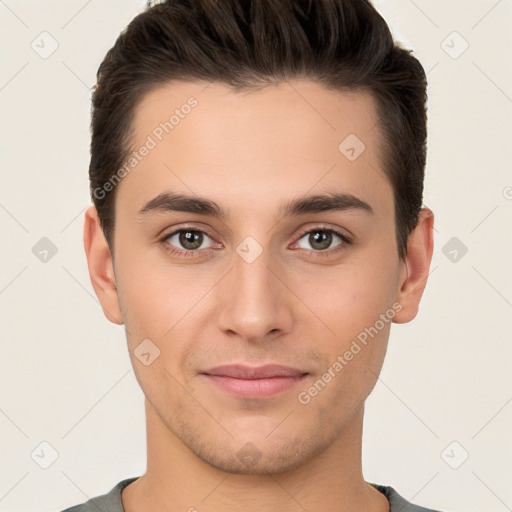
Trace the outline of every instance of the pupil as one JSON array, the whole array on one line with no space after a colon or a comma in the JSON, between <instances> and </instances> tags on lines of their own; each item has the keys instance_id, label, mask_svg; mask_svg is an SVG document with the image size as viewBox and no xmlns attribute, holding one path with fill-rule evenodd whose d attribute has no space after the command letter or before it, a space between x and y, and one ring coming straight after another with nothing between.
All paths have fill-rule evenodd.
<instances>
[{"instance_id":1,"label":"pupil","mask_svg":"<svg viewBox=\"0 0 512 512\"><path fill-rule=\"evenodd\" d=\"M200 237L200 233L192 231L183 231L180 236L180 243L186 248L190 249L194 249L200 247L201 243ZM199 239L199 243L197 243L198 241Z\"/></svg>"},{"instance_id":2,"label":"pupil","mask_svg":"<svg viewBox=\"0 0 512 512\"><path fill-rule=\"evenodd\" d=\"M329 247L331 242L332 236L330 233L317 231L311 234L310 237L310 242L313 247L315 247L315 244L319 244L319 249L324 249Z\"/></svg>"}]
</instances>

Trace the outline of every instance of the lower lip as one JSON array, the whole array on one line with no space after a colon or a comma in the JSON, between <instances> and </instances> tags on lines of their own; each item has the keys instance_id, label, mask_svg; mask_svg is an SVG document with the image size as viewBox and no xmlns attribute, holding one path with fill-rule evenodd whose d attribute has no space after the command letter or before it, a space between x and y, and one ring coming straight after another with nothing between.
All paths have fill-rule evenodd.
<instances>
[{"instance_id":1,"label":"lower lip","mask_svg":"<svg viewBox=\"0 0 512 512\"><path fill-rule=\"evenodd\" d=\"M204 374L214 385L231 395L236 397L250 399L261 399L273 397L290 389L305 379L306 375L302 375L294 377L277 377L257 379L244 379L213 375Z\"/></svg>"}]
</instances>

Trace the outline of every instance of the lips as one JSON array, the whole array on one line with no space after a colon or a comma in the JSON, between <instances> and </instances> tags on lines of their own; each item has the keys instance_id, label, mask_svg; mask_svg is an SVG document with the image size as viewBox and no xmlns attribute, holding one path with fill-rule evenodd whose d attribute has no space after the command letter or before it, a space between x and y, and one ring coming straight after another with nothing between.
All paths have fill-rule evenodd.
<instances>
[{"instance_id":1,"label":"lips","mask_svg":"<svg viewBox=\"0 0 512 512\"><path fill-rule=\"evenodd\" d=\"M272 364L259 367L253 367L242 365L226 365L213 368L204 372L205 374L210 375L230 377L240 379L261 379L277 377L295 377L303 375L306 373L295 368Z\"/></svg>"},{"instance_id":2,"label":"lips","mask_svg":"<svg viewBox=\"0 0 512 512\"><path fill-rule=\"evenodd\" d=\"M254 367L236 364L220 366L201 372L209 382L229 395L241 398L254 399L270 398L286 391L298 384L307 376L307 372L295 368L279 365L271 364L258 367Z\"/></svg>"}]
</instances>

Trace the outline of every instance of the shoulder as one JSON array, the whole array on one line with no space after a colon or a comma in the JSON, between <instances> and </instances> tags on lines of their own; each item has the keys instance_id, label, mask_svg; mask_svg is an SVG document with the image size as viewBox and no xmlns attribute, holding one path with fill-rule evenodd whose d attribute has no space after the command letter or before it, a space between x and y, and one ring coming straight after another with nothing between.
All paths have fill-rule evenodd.
<instances>
[{"instance_id":1,"label":"shoulder","mask_svg":"<svg viewBox=\"0 0 512 512\"><path fill-rule=\"evenodd\" d=\"M95 497L83 503L71 507L61 511L62 512L97 512L101 509L101 512L125 512L122 504L121 493L125 487L138 478L139 477L134 477L123 480L115 485L107 494Z\"/></svg>"},{"instance_id":2,"label":"shoulder","mask_svg":"<svg viewBox=\"0 0 512 512\"><path fill-rule=\"evenodd\" d=\"M398 493L394 488L387 486L377 484L373 483L369 483L374 487L386 496L386 497L390 503L390 512L442 512L433 509L427 508L412 504L400 495Z\"/></svg>"}]
</instances>

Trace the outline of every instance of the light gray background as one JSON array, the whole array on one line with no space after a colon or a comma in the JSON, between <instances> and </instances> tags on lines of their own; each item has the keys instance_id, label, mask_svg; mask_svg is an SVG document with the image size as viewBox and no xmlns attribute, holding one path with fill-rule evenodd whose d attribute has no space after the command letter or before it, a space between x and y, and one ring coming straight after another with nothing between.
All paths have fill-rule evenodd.
<instances>
[{"instance_id":1,"label":"light gray background","mask_svg":"<svg viewBox=\"0 0 512 512\"><path fill-rule=\"evenodd\" d=\"M0 415L2 457L0 511L56 511L104 493L122 479L144 473L146 459L143 396L132 371L122 327L111 325L104 317L90 285L82 243L83 212L90 203L88 192L89 105L96 69L118 34L143 6L143 1L68 0L64 1L0 0L0 32L3 60L0 73L1 151L0 217L2 242L0 292L2 349ZM406 498L428 507L467 512L512 510L512 402L511 372L512 252L510 220L512 216L512 127L512 2L508 0L381 0L376 3L398 39L414 49L429 75L429 143L425 202L436 214L435 251L429 281L419 316L410 324L393 326L387 358L379 380L367 403L363 453L366 480L393 486ZM48 237L59 251L44 263L31 250L42 237ZM51 38L39 35L45 30L59 43L56 52L44 59L37 53L51 50ZM51 463L52 450L41 442L49 443L59 456L46 470L39 466ZM469 249L463 256L459 244Z\"/></svg>"}]
</instances>

